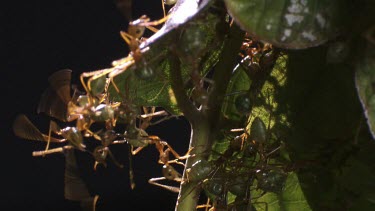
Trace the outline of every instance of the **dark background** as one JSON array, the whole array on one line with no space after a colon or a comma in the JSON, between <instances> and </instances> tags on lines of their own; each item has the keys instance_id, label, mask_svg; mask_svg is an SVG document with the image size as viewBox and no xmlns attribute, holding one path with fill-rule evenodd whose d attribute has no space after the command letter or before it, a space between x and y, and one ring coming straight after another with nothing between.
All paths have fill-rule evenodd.
<instances>
[{"instance_id":1,"label":"dark background","mask_svg":"<svg viewBox=\"0 0 375 211\"><path fill-rule=\"evenodd\" d=\"M31 1L21 0L2 5L0 30L1 34L0 46L1 50L1 89L2 93L1 106L1 166L0 210L68 210L70 205L64 198L63 192L64 158L63 154L55 154L44 157L32 157L32 151L43 150L46 144L15 137L12 130L12 124L16 116L21 113L26 114L35 125L44 133L48 133L49 117L42 115L37 115L36 110L41 94L48 86L48 78L53 72L65 68L73 69L73 83L78 83L78 78L80 73L109 67L112 61L127 55L128 49L126 44L119 35L119 30L127 30L127 21L111 0L93 1L84 0L38 1ZM99 210L143 210L151 206L155 210L173 210L177 194L148 184L147 180L152 177L160 177L162 166L157 163L158 156L154 146L150 146L133 158L136 181L136 190L130 190L128 176L128 150L127 145L113 147L116 158L126 166L122 170L109 163L108 168L99 168L97 172L92 171L93 160L86 154L82 154L78 157L81 172L92 194L97 194L101 195ZM182 120L174 120L163 123L148 133L158 135L174 146L179 153L184 154L187 148L190 134L188 122ZM138 0L133 2L133 17L138 17L143 14L147 14L152 19L162 18L161 0ZM144 35L151 36L151 32Z\"/></svg>"}]
</instances>

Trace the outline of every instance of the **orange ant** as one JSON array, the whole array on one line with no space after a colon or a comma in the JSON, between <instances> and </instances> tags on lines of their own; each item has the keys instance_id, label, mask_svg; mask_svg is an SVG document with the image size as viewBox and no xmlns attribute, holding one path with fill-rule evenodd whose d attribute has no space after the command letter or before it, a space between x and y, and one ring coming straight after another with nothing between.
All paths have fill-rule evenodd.
<instances>
[{"instance_id":1,"label":"orange ant","mask_svg":"<svg viewBox=\"0 0 375 211\"><path fill-rule=\"evenodd\" d=\"M68 141L68 145L47 150L39 151L34 151L32 155L35 156L43 156L54 153L64 153L66 166L65 171L65 192L64 194L66 199L77 201L81 201L81 207L86 202L90 209L94 210L98 199L98 194L92 197L89 193L85 184L76 172L78 169L77 163L72 149L78 149L82 151L86 151L85 145L83 143L83 138L80 132L75 127L67 127L61 130L53 120L50 124L49 135L44 134L38 130L35 126L25 115L22 114L17 116L13 124L13 130L16 135L21 138L38 141L44 141L49 144L50 142L57 143L63 143ZM51 136L51 130L63 137L59 139Z\"/></svg>"},{"instance_id":2,"label":"orange ant","mask_svg":"<svg viewBox=\"0 0 375 211\"><path fill-rule=\"evenodd\" d=\"M106 161L107 156L109 155L114 163L119 167L122 168L124 166L117 161L112 153L109 148L109 145L114 144L121 144L127 142L124 140L114 140L118 137L123 137L123 135L119 134L112 130L107 130L104 132L99 133L100 138L101 136L101 143L103 144L95 148L92 154L95 159L94 170L96 170L98 165L101 164L105 166L106 167L107 166Z\"/></svg>"},{"instance_id":3,"label":"orange ant","mask_svg":"<svg viewBox=\"0 0 375 211\"><path fill-rule=\"evenodd\" d=\"M152 136L146 136L142 138L138 139L128 139L128 142L131 146L131 155L135 155L141 151L142 149L150 144L154 144L159 153L159 158L158 163L163 164L163 177L153 178L149 179L149 183L166 189L178 193L180 188L161 184L156 181L168 179L166 180L172 180L178 182L182 182L181 174L176 171L174 167L169 164L174 164L185 165L178 160L182 160L186 159L190 156L189 154L190 150L184 156L180 156L167 142L162 140L157 136L150 135ZM169 157L170 153L174 154L175 159L171 161ZM138 147L135 150L134 147Z\"/></svg>"},{"instance_id":4,"label":"orange ant","mask_svg":"<svg viewBox=\"0 0 375 211\"><path fill-rule=\"evenodd\" d=\"M110 130L115 125L116 121L115 112L121 112L116 104L103 103L104 100L107 100L106 95L108 84L108 80L104 77L105 81L97 82L93 87L90 83L86 84L82 82L83 86L88 93L84 95L78 95L76 89L72 98L70 95L71 70L67 69L63 69L52 74L49 78L50 87L43 94L38 107L38 112L43 112L62 121L66 121L70 122L76 120L76 127L67 127L62 129L52 120L50 124L50 131L48 136L41 133L25 116L21 116L16 119L15 126L18 135L27 139L28 134L38 134L38 137L34 137L33 140L39 140L46 141L47 145L45 151L34 152L35 156L43 155L63 151L74 147L83 150L84 147L79 144L83 142L83 137L80 131L84 131L84 136L91 136L102 142L103 148L98 148L94 150L93 155L96 160L100 160L108 154L112 157L116 164L118 164L113 157L107 146L114 142L114 138L92 132L89 128L92 123L97 121L106 123L107 130ZM59 141L50 136L52 132L62 136L70 142L73 146L68 145L64 147L48 150L50 141L55 142ZM28 130L25 128L31 128Z\"/></svg>"},{"instance_id":5,"label":"orange ant","mask_svg":"<svg viewBox=\"0 0 375 211\"><path fill-rule=\"evenodd\" d=\"M146 62L142 56L142 51L140 48L140 44L146 39L142 38L146 28L156 33L159 30L153 26L159 25L163 23L167 20L169 16L165 16L165 17L159 20L154 21L150 21L150 18L143 14L141 17L133 21L130 21L129 23L127 32L124 31L120 31L120 35L125 41L129 47L130 52L128 56L124 58L119 59L112 62L113 67L94 71L82 73L80 77L82 85L88 93L91 88L91 84L94 80L98 80L102 77L108 74L108 77L113 85L117 92L119 92L119 89L113 80L114 77L120 74L125 71L130 67L135 64L146 66ZM119 7L124 6L129 13L130 9L131 1L118 1ZM88 77L87 86L83 79L86 78ZM173 2L167 1L169 3Z\"/></svg>"},{"instance_id":6,"label":"orange ant","mask_svg":"<svg viewBox=\"0 0 375 211\"><path fill-rule=\"evenodd\" d=\"M48 143L46 149L43 151L39 151L33 152L33 156L45 156L43 155L59 152L63 152L66 150L75 148L85 152L85 146L83 143L83 138L81 132L74 127L67 127L63 129L60 129L57 124L53 121L50 122L50 127L48 135L42 133L36 127L25 115L21 114L21 115L17 116L13 124L13 130L15 134L19 137L26 139L40 141L44 141ZM48 146L50 142L57 143L62 143L66 142L67 140L70 144L63 147L48 150ZM62 139L52 137L51 134L52 131L59 135L63 137Z\"/></svg>"},{"instance_id":7,"label":"orange ant","mask_svg":"<svg viewBox=\"0 0 375 211\"><path fill-rule=\"evenodd\" d=\"M153 26L159 25L165 22L169 17L168 15L163 18L155 21L150 21L149 17L142 15L139 19L129 22L129 24L127 32L124 31L120 31L120 34L129 47L130 53L128 57L112 62L112 66L121 67L110 73L109 77L112 78L117 75L123 72L121 65L130 63L130 65L134 64L139 66L146 67L147 64L142 55L143 53L142 49L140 48L140 44L146 40L146 39L142 37L144 33L146 28L155 33L159 30Z\"/></svg>"},{"instance_id":8,"label":"orange ant","mask_svg":"<svg viewBox=\"0 0 375 211\"><path fill-rule=\"evenodd\" d=\"M164 17L166 16L166 12L165 5L169 5L169 6L173 5L178 1L176 0L162 0L162 6Z\"/></svg>"},{"instance_id":9,"label":"orange ant","mask_svg":"<svg viewBox=\"0 0 375 211\"><path fill-rule=\"evenodd\" d=\"M120 31L120 35L125 41L129 47L130 52L128 56L124 58L119 59L112 62L113 67L105 69L89 72L85 72L81 74L81 81L84 85L84 78L90 77L87 82L87 86L85 86L86 91L90 90L91 82L100 78L108 74L108 77L116 91L120 92L116 84L113 80L114 77L122 73L126 70L133 65L139 65L146 66L146 62L142 56L143 51L140 48L140 44L146 39L142 38L146 28L154 32L159 30L153 26L159 25L163 23L167 20L169 16L167 16L159 20L151 21L146 15L142 15L139 19L129 22L129 24L127 32L123 31Z\"/></svg>"},{"instance_id":10,"label":"orange ant","mask_svg":"<svg viewBox=\"0 0 375 211\"><path fill-rule=\"evenodd\" d=\"M63 69L54 73L50 76L48 80L50 85L45 91L42 96L39 103L37 113L44 113L61 121L66 122L71 122L77 119L76 126L77 130L86 132L86 136L93 136L96 138L98 138L95 133L89 130L89 127L93 122L92 118L87 118L87 114L89 113L93 106L98 104L99 100L94 99L91 95L79 95L78 92L79 92L75 87L74 92L72 97L70 93L72 88L71 81L71 75L72 71L69 69Z\"/></svg>"},{"instance_id":11,"label":"orange ant","mask_svg":"<svg viewBox=\"0 0 375 211\"><path fill-rule=\"evenodd\" d=\"M65 146L51 149L46 148L46 150L40 151L34 151L32 156L44 156L48 154L65 152L72 149L77 149L81 151L86 151L86 147L83 143L83 137L80 131L75 127L66 127L62 129L53 121L50 122L50 130L49 135L44 134L37 129L33 123L24 115L19 115L16 119L13 125L13 129L15 134L19 137L26 139L40 141L46 141L48 146L50 142L57 143L63 143L67 141L69 144ZM125 141L115 141L116 138L122 135L116 134L112 131L106 131L100 135L102 146L95 148L93 152L89 152L95 159L94 170L96 170L97 165L100 163L106 165L105 160L108 154L110 156L116 165L122 168L122 165L118 163L112 154L108 147L110 144L114 144L125 143ZM51 136L51 131L63 137L62 139L56 138Z\"/></svg>"}]
</instances>

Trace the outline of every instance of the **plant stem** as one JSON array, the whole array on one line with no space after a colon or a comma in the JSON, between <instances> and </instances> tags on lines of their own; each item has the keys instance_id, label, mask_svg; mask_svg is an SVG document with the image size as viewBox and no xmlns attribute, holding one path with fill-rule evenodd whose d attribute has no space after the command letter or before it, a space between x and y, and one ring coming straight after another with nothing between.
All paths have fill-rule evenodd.
<instances>
[{"instance_id":1,"label":"plant stem","mask_svg":"<svg viewBox=\"0 0 375 211\"><path fill-rule=\"evenodd\" d=\"M180 187L180 192L176 204L175 211L195 211L202 188L197 182L190 182L186 180L187 176L187 171L197 160L207 160L215 135L214 128L216 131L216 124L220 116L221 106L230 78L232 70L236 63L237 53L241 45L244 32L235 25L233 25L226 41L225 40L224 48L214 75L213 80L216 85L211 90L209 94L209 108L206 114L202 113L205 109L201 111L191 108L192 102L187 98L185 90L181 90L181 69L179 61L176 56L172 56L171 63L172 88L175 93L177 102L184 114L191 124L191 137L189 149L192 149L191 154L192 156L187 159L183 175L183 181Z\"/></svg>"},{"instance_id":2,"label":"plant stem","mask_svg":"<svg viewBox=\"0 0 375 211\"><path fill-rule=\"evenodd\" d=\"M193 149L190 153L192 156L188 158L185 165L185 169L183 173L183 178L186 178L186 169L191 167L194 162L201 159L207 159L207 155L206 151L209 146L206 141L210 139L209 138L210 131L208 122L204 115L195 107L186 94L186 93L182 85L181 68L179 58L176 56L171 56L170 60L171 64L171 85L175 95L178 104L184 115L189 121L191 125L191 135L189 149ZM195 209L200 192L200 188L195 188L196 184L183 182L181 185L180 191L176 205L176 210L195 210Z\"/></svg>"},{"instance_id":3,"label":"plant stem","mask_svg":"<svg viewBox=\"0 0 375 211\"><path fill-rule=\"evenodd\" d=\"M209 110L208 117L211 122L217 122L219 118L222 107L222 103L224 99L225 95L233 70L235 66L238 62L238 57L237 57L239 49L242 43L245 32L239 28L236 24L233 24L230 29L230 32L226 41L221 55L218 62L215 67L215 71L213 75L213 79L214 83L209 89L209 95L208 106Z\"/></svg>"},{"instance_id":4,"label":"plant stem","mask_svg":"<svg viewBox=\"0 0 375 211\"><path fill-rule=\"evenodd\" d=\"M190 168L196 161L201 160L206 160L209 154L207 153L211 146L207 144L210 137L210 128L208 123L206 119L202 119L203 121L198 122L195 124L191 124L192 129L191 132L191 137L190 144L189 148L193 148L191 155L195 155L188 158L186 162L185 167L183 174L184 181L181 183L179 195L176 204L175 211L185 211L196 210L196 208L201 191L201 187L199 186L197 182L189 182L186 180L187 176L187 172L186 170Z\"/></svg>"},{"instance_id":5,"label":"plant stem","mask_svg":"<svg viewBox=\"0 0 375 211\"><path fill-rule=\"evenodd\" d=\"M200 118L201 114L198 110L190 100L186 93L183 86L182 87L183 81L181 73L181 66L180 68L181 63L178 57L173 55L172 55L170 59L171 69L171 86L173 91L176 98L177 103L180 109L189 122L191 122L195 121Z\"/></svg>"}]
</instances>

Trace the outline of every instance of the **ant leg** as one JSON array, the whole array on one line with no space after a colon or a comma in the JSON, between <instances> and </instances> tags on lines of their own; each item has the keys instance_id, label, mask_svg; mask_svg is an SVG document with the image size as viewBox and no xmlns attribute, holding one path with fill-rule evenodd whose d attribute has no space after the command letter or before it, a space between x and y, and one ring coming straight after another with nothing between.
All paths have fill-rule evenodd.
<instances>
[{"instance_id":1,"label":"ant leg","mask_svg":"<svg viewBox=\"0 0 375 211\"><path fill-rule=\"evenodd\" d=\"M99 196L97 195L93 196L95 197L90 196L80 200L80 206L83 211L96 211L96 206Z\"/></svg>"},{"instance_id":2,"label":"ant leg","mask_svg":"<svg viewBox=\"0 0 375 211\"><path fill-rule=\"evenodd\" d=\"M126 140L116 140L111 143L113 144L122 144L126 143Z\"/></svg>"},{"instance_id":3,"label":"ant leg","mask_svg":"<svg viewBox=\"0 0 375 211\"><path fill-rule=\"evenodd\" d=\"M175 157L176 157L176 159L167 161L168 164L178 164L184 166L186 165L184 163L179 161L180 160L184 160L191 156L190 153L191 152L193 148L190 148L187 153L183 156L181 156L175 152L176 154L173 153L174 151L172 148L168 148L166 151L168 150L168 154L170 150Z\"/></svg>"},{"instance_id":4,"label":"ant leg","mask_svg":"<svg viewBox=\"0 0 375 211\"><path fill-rule=\"evenodd\" d=\"M66 146L57 148L46 150L38 151L34 151L32 154L32 156L36 157L39 156L44 156L50 154L57 153L61 153L59 152L63 153L67 150L73 149L73 146L68 145Z\"/></svg>"},{"instance_id":5,"label":"ant leg","mask_svg":"<svg viewBox=\"0 0 375 211\"><path fill-rule=\"evenodd\" d=\"M128 153L129 161L129 175L130 185L132 190L134 189L136 184L135 185L134 177L133 162L131 150L130 146L128 149L129 149Z\"/></svg>"},{"instance_id":6,"label":"ant leg","mask_svg":"<svg viewBox=\"0 0 375 211\"><path fill-rule=\"evenodd\" d=\"M96 139L97 140L101 141L102 140L101 137L92 131L86 126L84 126L83 129L88 135Z\"/></svg>"},{"instance_id":7,"label":"ant leg","mask_svg":"<svg viewBox=\"0 0 375 211\"><path fill-rule=\"evenodd\" d=\"M144 26L147 27L152 26L156 26L161 24L165 22L169 19L170 15L166 15L166 16L158 20L145 22L137 24L140 26Z\"/></svg>"},{"instance_id":8,"label":"ant leg","mask_svg":"<svg viewBox=\"0 0 375 211\"><path fill-rule=\"evenodd\" d=\"M51 135L52 131L51 123L50 121L49 134L48 132L47 144L45 150L46 153L48 151L51 139Z\"/></svg>"},{"instance_id":9,"label":"ant leg","mask_svg":"<svg viewBox=\"0 0 375 211\"><path fill-rule=\"evenodd\" d=\"M164 16L163 17L167 16L166 15L165 7L164 0L161 0L162 4L163 14Z\"/></svg>"},{"instance_id":10,"label":"ant leg","mask_svg":"<svg viewBox=\"0 0 375 211\"><path fill-rule=\"evenodd\" d=\"M50 130L51 130L58 135L61 135L61 129L56 122L51 120L50 123Z\"/></svg>"},{"instance_id":11,"label":"ant leg","mask_svg":"<svg viewBox=\"0 0 375 211\"><path fill-rule=\"evenodd\" d=\"M145 26L146 28L155 33L159 31L160 30L152 26Z\"/></svg>"},{"instance_id":12,"label":"ant leg","mask_svg":"<svg viewBox=\"0 0 375 211\"><path fill-rule=\"evenodd\" d=\"M135 155L141 151L144 147L137 147L136 149L132 149L135 147L131 146L131 154L134 155Z\"/></svg>"},{"instance_id":13,"label":"ant leg","mask_svg":"<svg viewBox=\"0 0 375 211\"><path fill-rule=\"evenodd\" d=\"M60 135L58 131L60 131L60 129L56 123L57 122L51 121L50 122L49 131L48 136L46 141L47 143L46 147L44 151L43 156L46 154L52 154L50 153L61 152L57 150L60 148L54 148L56 149L49 150L50 143L52 142L51 140L51 139L55 140L53 142L62 142L66 140L64 139L56 139L52 137L51 136L52 131L53 131L59 135ZM40 151L35 151L37 152L33 152L33 156L40 156L38 155L42 152ZM45 136L43 133L42 135L45 137ZM64 147L59 147L62 148Z\"/></svg>"},{"instance_id":14,"label":"ant leg","mask_svg":"<svg viewBox=\"0 0 375 211\"><path fill-rule=\"evenodd\" d=\"M113 71L113 68L108 68L106 69L98 70L90 72L85 72L80 75L80 80L82 85L87 93L90 93L91 87L91 81L103 76ZM88 80L87 84L88 84L87 86L83 78L87 78L85 77L92 77Z\"/></svg>"},{"instance_id":15,"label":"ant leg","mask_svg":"<svg viewBox=\"0 0 375 211\"><path fill-rule=\"evenodd\" d=\"M167 120L176 116L172 116L168 114L169 113L164 110L159 111L150 113L146 113L139 116L144 119L147 118L157 116L164 116L164 117L154 122L149 121L149 126L155 125Z\"/></svg>"},{"instance_id":16,"label":"ant leg","mask_svg":"<svg viewBox=\"0 0 375 211\"><path fill-rule=\"evenodd\" d=\"M174 116L166 116L161 119L154 122L150 123L150 126L156 125L162 122L170 119L176 117Z\"/></svg>"},{"instance_id":17,"label":"ant leg","mask_svg":"<svg viewBox=\"0 0 375 211\"><path fill-rule=\"evenodd\" d=\"M175 160L170 160L166 163L171 164L178 164L184 166L185 166L185 164L179 161L177 160L179 159L173 159Z\"/></svg>"},{"instance_id":18,"label":"ant leg","mask_svg":"<svg viewBox=\"0 0 375 211\"><path fill-rule=\"evenodd\" d=\"M95 71L93 76L89 78L89 81L88 79L87 83L89 90L93 90L91 88L91 81L95 80L106 75L114 70L114 68L106 68L108 69L98 70L100 71ZM107 82L104 88L105 90L107 86L107 85Z\"/></svg>"},{"instance_id":19,"label":"ant leg","mask_svg":"<svg viewBox=\"0 0 375 211\"><path fill-rule=\"evenodd\" d=\"M124 166L118 162L116 158L115 158L113 154L109 149L107 146L106 149L108 153L112 160L115 164L116 165L120 168L123 168Z\"/></svg>"},{"instance_id":20,"label":"ant leg","mask_svg":"<svg viewBox=\"0 0 375 211\"><path fill-rule=\"evenodd\" d=\"M172 192L179 193L180 188L179 187L171 186L166 185L158 183L158 181L165 180L167 179L164 177L159 177L157 178L152 178L148 180L149 183L153 185L161 187L168 190Z\"/></svg>"},{"instance_id":21,"label":"ant leg","mask_svg":"<svg viewBox=\"0 0 375 211\"><path fill-rule=\"evenodd\" d=\"M93 169L94 169L95 172L97 170L97 166L100 164L101 164L105 167L107 167L107 164L103 162L95 161Z\"/></svg>"},{"instance_id":22,"label":"ant leg","mask_svg":"<svg viewBox=\"0 0 375 211\"><path fill-rule=\"evenodd\" d=\"M110 76L110 80L117 93L121 94L119 93L121 93L117 85L114 81L114 79L113 81L114 76Z\"/></svg>"},{"instance_id":23,"label":"ant leg","mask_svg":"<svg viewBox=\"0 0 375 211\"><path fill-rule=\"evenodd\" d=\"M144 130L148 127L153 116L152 114L156 113L155 112L155 107L151 107L151 111L150 113L148 109L146 109L148 108L144 106L142 107L144 112L146 116L145 118L142 118L141 123L139 128L143 129Z\"/></svg>"},{"instance_id":24,"label":"ant leg","mask_svg":"<svg viewBox=\"0 0 375 211\"><path fill-rule=\"evenodd\" d=\"M120 94L121 93L120 90L117 85L114 81L114 77L120 74L125 71L133 64L134 64L134 60L133 57L129 56L128 56L129 60L122 63L122 60L120 65L119 63L119 65L123 66L120 68L115 68L108 76L110 79L110 84L111 82L114 88L115 88L116 92Z\"/></svg>"},{"instance_id":25,"label":"ant leg","mask_svg":"<svg viewBox=\"0 0 375 211\"><path fill-rule=\"evenodd\" d=\"M112 66L116 66L115 67L114 71L118 71L118 69L124 69L123 66L125 65L129 66L128 63L132 61L133 61L133 57L131 55L127 55L129 56L122 58L112 61Z\"/></svg>"},{"instance_id":26,"label":"ant leg","mask_svg":"<svg viewBox=\"0 0 375 211\"><path fill-rule=\"evenodd\" d=\"M165 111L164 110L160 111L151 113L143 114L139 117L144 118L145 118L157 116L165 116L169 114Z\"/></svg>"},{"instance_id":27,"label":"ant leg","mask_svg":"<svg viewBox=\"0 0 375 211\"><path fill-rule=\"evenodd\" d=\"M230 132L243 132L246 130L243 128L234 128L236 129L231 129Z\"/></svg>"},{"instance_id":28,"label":"ant leg","mask_svg":"<svg viewBox=\"0 0 375 211\"><path fill-rule=\"evenodd\" d=\"M179 160L184 160L190 157L191 156L190 153L193 149L194 148L190 148L186 154L182 156L179 155L167 142L165 142L167 147L168 147L174 156Z\"/></svg>"},{"instance_id":29,"label":"ant leg","mask_svg":"<svg viewBox=\"0 0 375 211\"><path fill-rule=\"evenodd\" d=\"M151 136L148 138L150 138L153 144L155 144L155 146L159 152L159 163L165 164L168 163L172 163L181 164L183 163L176 161L179 160L183 160L188 158L189 156L190 158L190 151L194 148L189 149L187 153L183 156L180 156L166 141L162 141L158 136ZM171 161L169 159L169 152L173 152L172 153L176 159ZM167 147L167 148L165 151L164 148Z\"/></svg>"},{"instance_id":30,"label":"ant leg","mask_svg":"<svg viewBox=\"0 0 375 211\"><path fill-rule=\"evenodd\" d=\"M268 157L279 150L280 150L281 146L282 145L279 146L267 154L266 155L266 159Z\"/></svg>"},{"instance_id":31,"label":"ant leg","mask_svg":"<svg viewBox=\"0 0 375 211\"><path fill-rule=\"evenodd\" d=\"M126 32L124 31L120 31L120 34L121 36L128 45L132 44L131 43L131 40L135 39L132 37L134 36L132 36Z\"/></svg>"},{"instance_id":32,"label":"ant leg","mask_svg":"<svg viewBox=\"0 0 375 211\"><path fill-rule=\"evenodd\" d=\"M208 198L206 204L201 205L197 205L196 208L196 209L200 209L205 208L205 211L208 211L208 208L212 207L211 203L210 205L210 198Z\"/></svg>"}]
</instances>

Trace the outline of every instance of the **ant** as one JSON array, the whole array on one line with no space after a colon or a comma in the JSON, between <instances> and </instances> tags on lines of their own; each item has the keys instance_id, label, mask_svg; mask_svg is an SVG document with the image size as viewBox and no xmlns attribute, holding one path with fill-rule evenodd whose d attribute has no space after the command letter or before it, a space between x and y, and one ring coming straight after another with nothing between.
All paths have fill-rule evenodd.
<instances>
[{"instance_id":1,"label":"ant","mask_svg":"<svg viewBox=\"0 0 375 211\"><path fill-rule=\"evenodd\" d=\"M140 50L140 44L146 39L142 37L146 29L146 28L156 33L159 30L153 26L159 25L165 22L169 17L169 15L165 15L162 19L154 21L150 21L150 18L145 15L143 15L139 18L135 20L131 20L131 0L117 0L117 6L130 18L126 18L131 21L129 21L127 32L123 31L120 31L120 35L125 41L129 47L130 52L128 56L124 58L119 59L112 62L113 67L95 71L82 73L80 77L81 81L85 89L88 93L91 88L91 83L107 75L111 83L116 91L120 94L120 90L114 81L114 78L125 71L129 68L134 65L138 66L143 67L142 74L136 74L141 77L148 78L153 75L153 70L147 67L147 63L142 56L144 50ZM164 4L171 5L175 3L175 0L162 0L163 10L165 12ZM89 78L87 82L87 86L85 85L84 78Z\"/></svg>"},{"instance_id":2,"label":"ant","mask_svg":"<svg viewBox=\"0 0 375 211\"><path fill-rule=\"evenodd\" d=\"M148 67L146 61L142 55L143 51L147 50L147 48L144 50L140 48L141 43L147 39L142 37L146 29L146 28L155 33L160 30L154 27L163 23L170 17L166 16L161 19L154 21L150 21L149 17L143 14L139 19L129 22L128 28L127 32L123 31L119 31L121 36L127 44L129 48L130 52L128 56L122 59L117 60L112 62L112 66L119 67L109 74L109 77L112 78L121 73L125 70L131 65L135 64L135 65L144 69L145 74L137 74L145 79L153 75L153 70Z\"/></svg>"},{"instance_id":3,"label":"ant","mask_svg":"<svg viewBox=\"0 0 375 211\"><path fill-rule=\"evenodd\" d=\"M37 113L44 113L51 117L52 117L64 122L68 121L68 114L67 114L69 102L73 100L70 93L71 91L71 76L72 70L68 69L63 69L53 73L48 79L49 85L47 89L43 93L40 99L37 109Z\"/></svg>"},{"instance_id":4,"label":"ant","mask_svg":"<svg viewBox=\"0 0 375 211\"><path fill-rule=\"evenodd\" d=\"M49 78L50 87L45 92L42 97L38 107L38 112L43 112L62 121L66 121L70 122L76 120L76 127L67 127L61 130L56 123L51 120L50 131L62 136L70 141L74 147L83 150L83 147L78 144L83 142L81 131L84 131L84 137L91 136L102 142L102 146L96 148L92 154L97 162L95 163L94 168L95 170L98 163L104 163L103 159L109 154L117 165L120 166L116 161L107 147L114 142L115 137L109 135L107 131L103 133L94 133L89 128L91 124L97 121L106 123L106 127L108 131L115 126L116 121L115 112L121 112L120 109L115 109L119 106L117 105L102 102L107 99L106 93L108 85L108 80L103 81L104 77L100 78L93 86L91 82L86 85L81 78L82 85L88 94L79 94L76 88L73 97L70 97L71 70L67 69L63 69L52 74ZM71 147L67 146L63 148L59 148L48 151L49 141L54 139L50 136L45 136L44 140L48 142L45 152L35 152L34 155L42 155L61 151ZM30 127L37 134L41 134L26 117L18 118L18 124L25 128ZM18 133L22 135L22 130ZM41 140L40 136L38 139ZM57 93L57 95L52 94Z\"/></svg>"},{"instance_id":5,"label":"ant","mask_svg":"<svg viewBox=\"0 0 375 211\"><path fill-rule=\"evenodd\" d=\"M61 143L68 142L68 145L47 150L39 151L34 151L32 155L35 156L43 156L54 153L64 153L65 157L65 178L64 176L65 184L65 194L66 199L77 201L81 201L81 207L88 207L88 209L94 210L98 199L98 195L92 197L89 192L85 184L77 173L78 169L77 162L75 158L73 149L77 149L81 151L86 151L86 147L83 143L83 137L76 127L67 127L61 130L53 120L50 123L49 135L43 134L25 115L21 114L16 117L13 126L14 134L21 138L32 140L41 141L57 143ZM59 139L51 136L51 130L64 138Z\"/></svg>"},{"instance_id":6,"label":"ant","mask_svg":"<svg viewBox=\"0 0 375 211\"><path fill-rule=\"evenodd\" d=\"M145 137L140 140L135 140L129 139L128 142L132 147L131 154L135 155L141 151L145 147L150 144L154 144L156 148L159 153L159 158L158 163L163 164L163 177L153 178L149 179L149 183L166 189L178 193L180 188L165 185L158 183L158 181L167 179L168 180L172 180L178 182L182 182L181 174L176 171L174 167L169 164L176 163L174 164L185 165L178 160L182 160L187 159L190 155L189 156L190 149L184 156L180 156L167 142L162 140L157 136L150 135ZM173 161L169 159L171 152L175 158ZM134 146L137 146L137 148L133 149Z\"/></svg>"},{"instance_id":7,"label":"ant","mask_svg":"<svg viewBox=\"0 0 375 211\"><path fill-rule=\"evenodd\" d=\"M275 144L281 142L278 140L271 141L270 133L270 125L268 125L268 130L261 117L255 117L252 121L249 117L250 124L247 124L247 129L236 129L232 131L238 132L244 131L241 135L231 138L228 147L224 152L220 153L218 158L211 157L209 161L203 160L199 160L193 164L191 168L187 170L187 179L182 182L195 184L194 187L201 186L206 191L208 198L212 201L212 205L208 202L204 205L197 206L197 208L212 208L209 210L224 209L228 209L234 207L247 206L251 206L250 202L255 203L263 203L257 201L251 202L259 198L268 192L280 192L287 177L287 173L284 168L285 164L281 163L276 163L276 159L272 158L274 154L282 148L282 145L275 148ZM236 201L228 205L226 197L228 191L236 196ZM252 192L250 188L262 190L262 194L255 197L250 197ZM183 196L179 199L183 200ZM254 183L255 179L258 182Z\"/></svg>"},{"instance_id":8,"label":"ant","mask_svg":"<svg viewBox=\"0 0 375 211\"><path fill-rule=\"evenodd\" d=\"M124 58L119 59L112 62L113 67L95 71L89 72L85 72L81 74L81 81L84 85L84 78L90 77L87 82L88 85L85 87L86 91L90 89L91 82L100 78L107 75L116 91L120 93L119 89L113 79L118 75L125 71L133 65L137 65L139 66L146 67L147 65L145 60L142 56L143 52L140 48L140 44L146 39L142 38L146 28L154 32L159 30L153 26L159 25L165 22L170 16L166 16L160 20L152 21L145 15L142 15L139 19L129 22L129 24L127 32L123 31L120 31L120 35L125 41L129 47L130 52L128 56ZM154 71L148 69L147 71L152 72Z\"/></svg>"},{"instance_id":9,"label":"ant","mask_svg":"<svg viewBox=\"0 0 375 211\"><path fill-rule=\"evenodd\" d=\"M94 170L97 170L97 166L100 164L104 165L105 168L107 166L106 159L108 155L110 156L115 165L119 167L119 168L123 168L123 165L118 162L115 158L112 152L110 151L109 146L113 144L122 144L127 142L124 140L115 140L119 137L124 137L124 136L118 133L117 133L113 130L107 130L99 133L101 144L101 145L96 147L93 151L93 156L95 159Z\"/></svg>"},{"instance_id":10,"label":"ant","mask_svg":"<svg viewBox=\"0 0 375 211\"><path fill-rule=\"evenodd\" d=\"M48 143L46 150L33 152L33 156L45 156L43 155L59 152L63 152L66 150L75 148L80 150L84 152L86 147L83 143L83 137L81 133L77 128L73 127L67 127L61 130L55 122L51 120L50 124L49 135L44 134L24 115L22 114L17 116L13 124L13 130L15 134L19 137L26 139L40 141L44 141ZM61 143L68 142L69 144L63 147L51 149L49 151L48 146L50 142L55 143ZM64 138L56 138L51 136L52 131L59 135L60 135Z\"/></svg>"},{"instance_id":11,"label":"ant","mask_svg":"<svg viewBox=\"0 0 375 211\"><path fill-rule=\"evenodd\" d=\"M166 16L166 12L165 5L166 5L170 6L175 4L177 1L178 0L162 0L162 6L164 17Z\"/></svg>"},{"instance_id":12,"label":"ant","mask_svg":"<svg viewBox=\"0 0 375 211\"><path fill-rule=\"evenodd\" d=\"M122 168L123 166L118 163L111 152L108 147L111 144L116 144L125 143L125 141L115 140L121 134L117 134L112 131L107 131L100 134L102 145L95 148L92 153L86 150L86 147L83 143L83 137L81 132L75 127L66 127L62 129L58 126L56 122L52 121L50 123L50 130L49 135L44 134L37 129L33 123L24 115L19 115L14 122L13 127L15 134L19 137L26 139L41 141L44 141L48 143L47 146L50 142L55 143L63 143L67 141L69 144L65 146L51 149L47 149L42 151L34 151L32 156L44 156L48 154L63 152L67 152L67 150L76 149L88 152L93 155L95 159L94 170L96 170L97 165L100 163L106 165L105 160L108 154L110 156L116 165ZM51 131L63 137L62 139L56 138L51 136Z\"/></svg>"},{"instance_id":13,"label":"ant","mask_svg":"<svg viewBox=\"0 0 375 211\"><path fill-rule=\"evenodd\" d=\"M89 77L93 76L97 78L107 74L111 80L114 86L117 91L119 90L113 80L114 77L120 74L126 70L134 64L144 67L146 67L146 62L142 56L142 51L140 48L140 44L146 39L142 37L146 29L146 28L155 33L160 29L153 27L164 23L170 16L165 14L165 5L172 5L176 3L176 0L162 0L162 5L164 17L158 20L154 21L150 21L150 19L147 15L143 15L135 20L131 20L131 0L117 0L117 6L125 15L129 21L127 32L123 31L119 31L121 36L127 44L129 48L130 52L128 56L114 61L112 63L113 68L110 68L93 72L83 73L83 77Z\"/></svg>"},{"instance_id":14,"label":"ant","mask_svg":"<svg viewBox=\"0 0 375 211\"><path fill-rule=\"evenodd\" d=\"M77 88L74 88L73 96L70 95L72 87L71 82L71 76L72 70L68 69L63 69L58 71L57 71L50 76L48 80L50 85L45 91L40 99L37 111L39 113L44 113L61 121L66 122L71 122L76 120L76 126L77 130L81 131L85 131L85 136L93 136L98 139L98 138L93 131L89 130L90 125L94 122L92 118L88 118L88 114L95 113L95 107L101 100L96 99L89 94L85 95L81 94L80 93ZM86 89L85 85L83 84L85 88Z\"/></svg>"}]
</instances>

